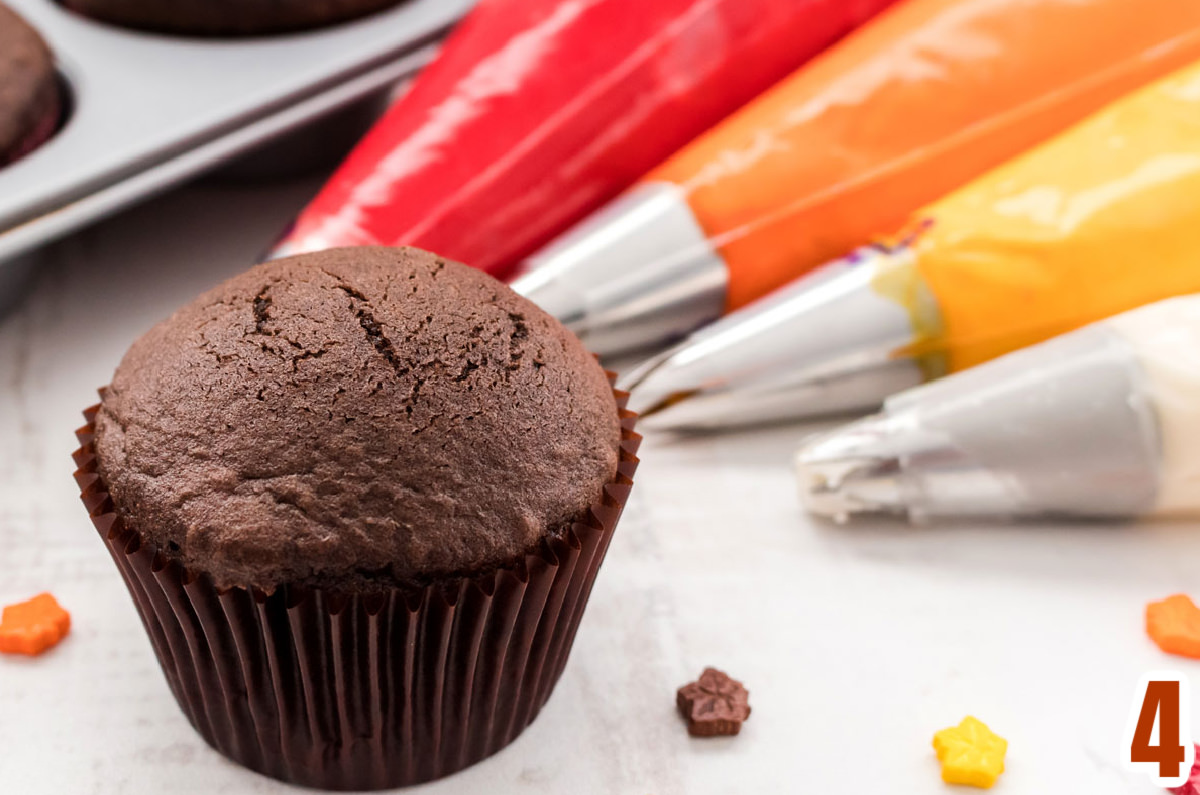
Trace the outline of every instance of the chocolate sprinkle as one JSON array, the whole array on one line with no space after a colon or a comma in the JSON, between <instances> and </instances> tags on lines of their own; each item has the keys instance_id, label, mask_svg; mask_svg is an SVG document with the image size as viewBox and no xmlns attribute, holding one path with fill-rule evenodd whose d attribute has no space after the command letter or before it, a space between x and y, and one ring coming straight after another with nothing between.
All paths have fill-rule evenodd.
<instances>
[{"instance_id":1,"label":"chocolate sprinkle","mask_svg":"<svg viewBox=\"0 0 1200 795\"><path fill-rule=\"evenodd\" d=\"M741 682L733 679L722 671L709 667L704 670L698 680L681 687L677 692L677 707L686 720L689 734L698 737L707 737L739 734L742 723L749 717L751 709L748 703L748 692Z\"/></svg>"}]
</instances>

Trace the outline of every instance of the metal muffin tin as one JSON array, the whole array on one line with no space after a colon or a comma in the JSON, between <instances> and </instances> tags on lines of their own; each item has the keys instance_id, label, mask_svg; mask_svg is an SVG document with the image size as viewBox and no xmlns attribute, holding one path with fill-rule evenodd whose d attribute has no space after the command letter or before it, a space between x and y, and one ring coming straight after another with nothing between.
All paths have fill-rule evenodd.
<instances>
[{"instance_id":1,"label":"metal muffin tin","mask_svg":"<svg viewBox=\"0 0 1200 795\"><path fill-rule=\"evenodd\" d=\"M236 155L379 92L414 73L432 57L436 42L475 0L413 0L353 22L303 33L251 38L192 38L130 31L76 15L51 0L0 0L14 9L40 32L54 51L68 97L70 111L59 134L25 158L0 170L0 305L12 300L19 272L33 250L84 225L221 164Z\"/></svg>"}]
</instances>

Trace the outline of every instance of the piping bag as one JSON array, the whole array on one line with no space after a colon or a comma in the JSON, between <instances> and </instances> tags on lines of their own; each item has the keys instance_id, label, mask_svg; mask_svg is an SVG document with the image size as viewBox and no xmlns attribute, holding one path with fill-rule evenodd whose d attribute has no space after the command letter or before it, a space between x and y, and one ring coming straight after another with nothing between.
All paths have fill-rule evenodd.
<instances>
[{"instance_id":1,"label":"piping bag","mask_svg":"<svg viewBox=\"0 0 1200 795\"><path fill-rule=\"evenodd\" d=\"M945 516L1200 517L1200 451L1195 442L1200 432L1200 296L1192 293L1138 308L887 399L883 412L806 441L797 454L796 465L802 500L810 511L842 520L855 513L895 513L917 521Z\"/></svg>"},{"instance_id":2,"label":"piping bag","mask_svg":"<svg viewBox=\"0 0 1200 795\"><path fill-rule=\"evenodd\" d=\"M345 245L415 245L499 274L591 210L610 199L677 148L761 92L893 0L482 0L453 32L436 59L358 145L272 253L272 257Z\"/></svg>"},{"instance_id":3,"label":"piping bag","mask_svg":"<svg viewBox=\"0 0 1200 795\"><path fill-rule=\"evenodd\" d=\"M918 212L893 242L863 248L720 320L632 371L621 387L634 389L630 405L642 415L641 425L662 428L714 428L876 408L888 395L1146 303L1200 290L1200 64L1195 64L1116 102L1066 132Z\"/></svg>"},{"instance_id":4,"label":"piping bag","mask_svg":"<svg viewBox=\"0 0 1200 795\"><path fill-rule=\"evenodd\" d=\"M610 354L667 343L901 224L911 213L1073 124L1117 98L1200 58L1200 4L1192 0L910 0L892 7L669 159L625 194L522 264L528 272L512 285L570 326L594 352Z\"/></svg>"}]
</instances>

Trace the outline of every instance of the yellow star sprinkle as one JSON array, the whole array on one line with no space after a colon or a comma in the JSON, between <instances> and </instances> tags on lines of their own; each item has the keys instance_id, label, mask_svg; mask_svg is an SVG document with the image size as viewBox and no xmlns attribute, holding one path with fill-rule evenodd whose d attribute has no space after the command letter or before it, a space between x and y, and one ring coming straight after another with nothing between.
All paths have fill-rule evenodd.
<instances>
[{"instance_id":1,"label":"yellow star sprinkle","mask_svg":"<svg viewBox=\"0 0 1200 795\"><path fill-rule=\"evenodd\" d=\"M946 783L967 785L983 788L991 788L1004 770L1004 759L1007 748L1007 740L993 733L982 721L968 715L958 726L944 729L936 733L933 740L933 746L942 765L942 778Z\"/></svg>"}]
</instances>

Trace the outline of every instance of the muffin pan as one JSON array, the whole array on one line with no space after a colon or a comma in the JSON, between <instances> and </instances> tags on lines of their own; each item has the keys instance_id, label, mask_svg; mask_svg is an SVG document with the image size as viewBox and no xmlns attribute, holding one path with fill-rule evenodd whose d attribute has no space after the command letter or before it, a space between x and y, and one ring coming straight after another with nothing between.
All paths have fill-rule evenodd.
<instances>
[{"instance_id":1,"label":"muffin pan","mask_svg":"<svg viewBox=\"0 0 1200 795\"><path fill-rule=\"evenodd\" d=\"M68 97L68 115L58 133L28 156L0 170L0 305L11 299L19 267L38 246L227 161L231 157L381 91L415 72L432 57L437 41L475 0L413 0L349 23L305 33L237 39L192 38L131 31L78 16L50 0L3 0L38 30L54 51Z\"/></svg>"}]
</instances>

